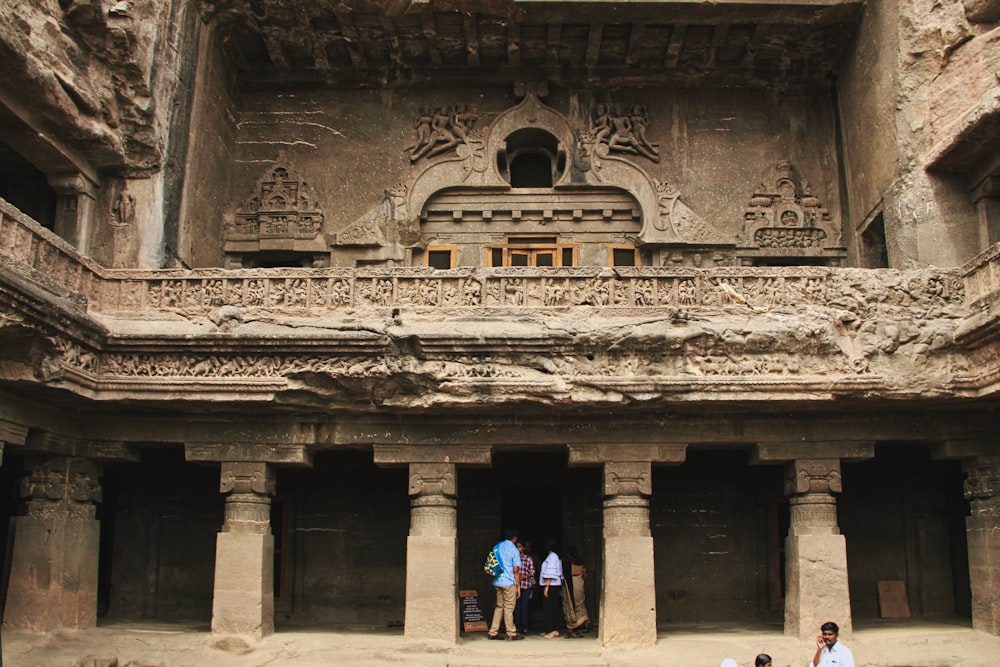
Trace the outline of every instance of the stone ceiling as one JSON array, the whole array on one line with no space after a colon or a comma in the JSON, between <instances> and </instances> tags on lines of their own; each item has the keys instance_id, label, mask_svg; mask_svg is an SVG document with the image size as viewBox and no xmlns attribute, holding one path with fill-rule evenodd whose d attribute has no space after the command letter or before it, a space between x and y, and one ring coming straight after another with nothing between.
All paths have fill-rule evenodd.
<instances>
[{"instance_id":1,"label":"stone ceiling","mask_svg":"<svg viewBox=\"0 0 1000 667\"><path fill-rule=\"evenodd\" d=\"M204 17L217 22L220 36L242 88L306 85L367 86L418 84L434 78L504 84L530 73L573 84L698 84L762 86L814 86L828 84L853 33L863 3L852 0L804 0L795 3L736 0L716 2L512 2L508 0L379 0L357 1L321 0L204 0Z\"/></svg>"}]
</instances>

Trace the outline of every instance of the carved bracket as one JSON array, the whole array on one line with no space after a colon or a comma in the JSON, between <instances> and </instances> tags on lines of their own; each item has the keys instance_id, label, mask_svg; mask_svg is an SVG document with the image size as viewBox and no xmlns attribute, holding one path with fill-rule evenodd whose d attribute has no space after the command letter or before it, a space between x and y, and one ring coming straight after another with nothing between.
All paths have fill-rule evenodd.
<instances>
[{"instance_id":1,"label":"carved bracket","mask_svg":"<svg viewBox=\"0 0 1000 667\"><path fill-rule=\"evenodd\" d=\"M826 494L842 492L842 483L839 459L798 459L787 464L786 469L785 491L786 495L798 495L810 493L822 493Z\"/></svg>"},{"instance_id":2,"label":"carved bracket","mask_svg":"<svg viewBox=\"0 0 1000 667\"><path fill-rule=\"evenodd\" d=\"M626 496L648 496L652 495L651 472L651 464L647 462L605 462L604 467L604 493L605 497Z\"/></svg>"},{"instance_id":3,"label":"carved bracket","mask_svg":"<svg viewBox=\"0 0 1000 667\"><path fill-rule=\"evenodd\" d=\"M220 493L246 494L251 493L260 495L273 496L276 492L276 482L273 466L260 462L224 462L221 467L220 482Z\"/></svg>"}]
</instances>

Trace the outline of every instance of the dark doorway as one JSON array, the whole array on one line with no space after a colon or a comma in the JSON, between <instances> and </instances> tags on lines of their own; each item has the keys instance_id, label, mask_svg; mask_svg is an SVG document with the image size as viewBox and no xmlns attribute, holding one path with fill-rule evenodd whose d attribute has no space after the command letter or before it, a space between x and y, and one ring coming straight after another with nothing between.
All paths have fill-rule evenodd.
<instances>
[{"instance_id":1,"label":"dark doorway","mask_svg":"<svg viewBox=\"0 0 1000 667\"><path fill-rule=\"evenodd\" d=\"M562 532L561 488L557 486L539 486L509 485L503 488L501 522L504 527L518 529L521 543L530 542L536 554L541 554L547 538L559 539Z\"/></svg>"}]
</instances>

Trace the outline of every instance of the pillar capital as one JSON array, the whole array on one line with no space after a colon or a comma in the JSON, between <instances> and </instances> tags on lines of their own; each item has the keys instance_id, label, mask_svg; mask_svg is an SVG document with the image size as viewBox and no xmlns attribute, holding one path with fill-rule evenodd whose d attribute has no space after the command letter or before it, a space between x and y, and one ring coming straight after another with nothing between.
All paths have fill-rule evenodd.
<instances>
[{"instance_id":1,"label":"pillar capital","mask_svg":"<svg viewBox=\"0 0 1000 667\"><path fill-rule=\"evenodd\" d=\"M409 495L415 497L437 495L449 497L455 497L457 493L457 484L455 476L455 463L410 463L409 468Z\"/></svg>"},{"instance_id":2,"label":"pillar capital","mask_svg":"<svg viewBox=\"0 0 1000 667\"><path fill-rule=\"evenodd\" d=\"M236 494L254 494L268 496L276 495L276 483L273 466L267 463L255 461L251 462L241 461L239 462L223 462L221 466L220 481L220 492Z\"/></svg>"},{"instance_id":3,"label":"pillar capital","mask_svg":"<svg viewBox=\"0 0 1000 667\"><path fill-rule=\"evenodd\" d=\"M78 516L82 518L94 518L96 509L94 505L103 499L99 480L101 466L97 462L82 458L48 455L28 458L28 472L20 481L19 496L27 501L27 515L39 518L54 516Z\"/></svg>"},{"instance_id":4,"label":"pillar capital","mask_svg":"<svg viewBox=\"0 0 1000 667\"><path fill-rule=\"evenodd\" d=\"M625 496L648 496L652 495L651 470L651 465L649 461L643 462L623 461L609 461L604 464L604 476L603 493L606 498L611 498Z\"/></svg>"},{"instance_id":5,"label":"pillar capital","mask_svg":"<svg viewBox=\"0 0 1000 667\"><path fill-rule=\"evenodd\" d=\"M971 501L986 501L991 504L1000 505L1000 454L992 454L967 459L962 463L967 476L964 484L964 497Z\"/></svg>"},{"instance_id":6,"label":"pillar capital","mask_svg":"<svg viewBox=\"0 0 1000 667\"><path fill-rule=\"evenodd\" d=\"M840 459L835 458L827 459L797 459L786 464L785 487L785 495L816 494L842 493L842 484Z\"/></svg>"}]
</instances>

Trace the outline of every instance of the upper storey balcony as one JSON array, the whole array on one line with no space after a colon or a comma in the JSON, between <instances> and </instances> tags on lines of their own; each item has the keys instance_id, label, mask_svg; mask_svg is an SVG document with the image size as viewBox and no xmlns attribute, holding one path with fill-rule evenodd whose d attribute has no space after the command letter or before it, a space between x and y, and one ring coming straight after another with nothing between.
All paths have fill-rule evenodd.
<instances>
[{"instance_id":1,"label":"upper storey balcony","mask_svg":"<svg viewBox=\"0 0 1000 667\"><path fill-rule=\"evenodd\" d=\"M1000 274L996 249L959 270L870 270L821 267L729 267L706 269L661 267L493 268L438 270L427 267L363 269L112 270L101 268L4 202L0 236L4 386L22 392L63 389L50 395L163 406L252 405L275 401L278 410L418 411L517 405L530 409L663 409L668 406L727 405L767 401L841 409L852 402L918 404L945 398L974 399L997 395Z\"/></svg>"}]
</instances>

